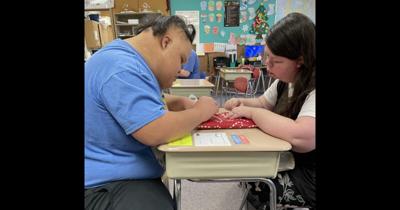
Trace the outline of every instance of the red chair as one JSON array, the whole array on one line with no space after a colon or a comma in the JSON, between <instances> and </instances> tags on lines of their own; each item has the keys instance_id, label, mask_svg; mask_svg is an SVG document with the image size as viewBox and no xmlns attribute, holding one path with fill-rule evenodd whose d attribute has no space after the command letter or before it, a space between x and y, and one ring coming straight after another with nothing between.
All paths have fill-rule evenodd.
<instances>
[{"instance_id":1,"label":"red chair","mask_svg":"<svg viewBox=\"0 0 400 210\"><path fill-rule=\"evenodd\" d=\"M244 97L247 97L249 89L249 81L244 77L237 77L233 82L233 87L225 87L223 91L224 91L225 94L224 95L231 97L233 96L244 95Z\"/></svg>"},{"instance_id":2,"label":"red chair","mask_svg":"<svg viewBox=\"0 0 400 210\"><path fill-rule=\"evenodd\" d=\"M237 77L234 81L234 87L236 91L236 92L241 93L247 93L248 87L248 80L244 77Z\"/></svg>"}]
</instances>

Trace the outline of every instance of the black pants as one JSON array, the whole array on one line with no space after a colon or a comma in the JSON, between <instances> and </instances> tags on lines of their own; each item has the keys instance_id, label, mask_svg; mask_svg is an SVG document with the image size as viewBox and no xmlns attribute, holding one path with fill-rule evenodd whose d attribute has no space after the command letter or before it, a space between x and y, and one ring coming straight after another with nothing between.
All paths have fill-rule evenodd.
<instances>
[{"instance_id":1,"label":"black pants","mask_svg":"<svg viewBox=\"0 0 400 210\"><path fill-rule=\"evenodd\" d=\"M175 203L166 187L161 181L161 179L153 179L151 180L129 180L112 182L99 187L87 189L85 191L85 209L88 210L159 210L175 210Z\"/></svg>"},{"instance_id":2,"label":"black pants","mask_svg":"<svg viewBox=\"0 0 400 210\"><path fill-rule=\"evenodd\" d=\"M315 168L298 166L293 170L278 173L278 176L274 179L272 179L275 185L277 193L277 205L287 206L286 205L292 206L305 207L316 210L316 189ZM261 182L257 185L256 183L250 183L251 187L252 186L247 198L250 204L257 209L269 209L269 187L265 184Z\"/></svg>"}]
</instances>

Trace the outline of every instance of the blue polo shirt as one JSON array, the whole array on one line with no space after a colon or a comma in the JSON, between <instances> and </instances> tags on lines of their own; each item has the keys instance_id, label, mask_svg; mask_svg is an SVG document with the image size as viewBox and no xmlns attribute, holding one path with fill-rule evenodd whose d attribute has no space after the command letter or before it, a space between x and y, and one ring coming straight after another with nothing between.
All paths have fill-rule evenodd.
<instances>
[{"instance_id":1,"label":"blue polo shirt","mask_svg":"<svg viewBox=\"0 0 400 210\"><path fill-rule=\"evenodd\" d=\"M191 54L188 60L181 68L190 72L190 73L189 77L180 77L178 78L189 79L200 79L199 61L198 57L195 51L193 50L192 49Z\"/></svg>"},{"instance_id":2,"label":"blue polo shirt","mask_svg":"<svg viewBox=\"0 0 400 210\"><path fill-rule=\"evenodd\" d=\"M133 179L149 179L161 177L163 171L150 147L141 143L130 135L147 124L165 114L164 105L161 96L161 89L156 78L140 54L129 44L125 41L117 39L95 53L85 64L85 79L84 83L85 93L85 143L84 147L85 163L85 188L100 186L110 181Z\"/></svg>"}]
</instances>

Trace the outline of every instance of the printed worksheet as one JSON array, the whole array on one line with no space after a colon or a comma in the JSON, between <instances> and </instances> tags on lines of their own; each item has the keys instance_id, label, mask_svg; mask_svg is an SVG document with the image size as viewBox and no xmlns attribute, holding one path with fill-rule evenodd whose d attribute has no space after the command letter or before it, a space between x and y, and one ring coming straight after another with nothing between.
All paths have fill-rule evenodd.
<instances>
[{"instance_id":1,"label":"printed worksheet","mask_svg":"<svg viewBox=\"0 0 400 210\"><path fill-rule=\"evenodd\" d=\"M194 136L193 134L195 146L231 146L231 144L226 134L227 133L219 132L214 132L210 133L194 133Z\"/></svg>"}]
</instances>

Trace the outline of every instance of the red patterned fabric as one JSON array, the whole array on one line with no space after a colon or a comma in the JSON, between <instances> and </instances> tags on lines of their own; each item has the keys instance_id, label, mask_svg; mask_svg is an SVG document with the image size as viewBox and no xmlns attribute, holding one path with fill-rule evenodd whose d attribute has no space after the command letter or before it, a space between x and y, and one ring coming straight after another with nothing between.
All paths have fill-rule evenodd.
<instances>
[{"instance_id":1,"label":"red patterned fabric","mask_svg":"<svg viewBox=\"0 0 400 210\"><path fill-rule=\"evenodd\" d=\"M254 128L258 126L250 119L244 118L229 119L225 117L228 112L222 112L224 113L219 113L215 114L212 118L204 122L197 127L199 129L230 129L249 128Z\"/></svg>"}]
</instances>

